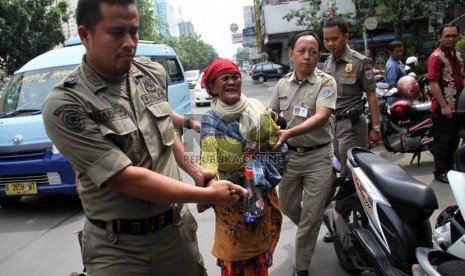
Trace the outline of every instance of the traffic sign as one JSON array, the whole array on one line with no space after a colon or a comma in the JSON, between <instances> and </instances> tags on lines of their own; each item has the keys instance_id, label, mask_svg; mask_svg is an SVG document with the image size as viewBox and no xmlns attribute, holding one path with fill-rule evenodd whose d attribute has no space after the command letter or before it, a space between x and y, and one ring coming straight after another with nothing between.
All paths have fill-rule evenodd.
<instances>
[{"instance_id":1,"label":"traffic sign","mask_svg":"<svg viewBox=\"0 0 465 276\"><path fill-rule=\"evenodd\" d=\"M377 19L374 17L369 17L365 19L364 23L363 23L366 28L366 29L370 30L374 30L377 26Z\"/></svg>"}]
</instances>

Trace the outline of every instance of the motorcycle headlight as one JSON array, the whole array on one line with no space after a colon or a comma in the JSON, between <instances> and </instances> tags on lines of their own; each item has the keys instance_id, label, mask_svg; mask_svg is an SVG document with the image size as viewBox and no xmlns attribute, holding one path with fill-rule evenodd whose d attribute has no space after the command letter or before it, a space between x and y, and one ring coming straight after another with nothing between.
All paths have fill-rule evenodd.
<instances>
[{"instance_id":1,"label":"motorcycle headlight","mask_svg":"<svg viewBox=\"0 0 465 276\"><path fill-rule=\"evenodd\" d=\"M52 154L57 155L55 154L60 154L59 150L58 150L54 144L52 146Z\"/></svg>"}]
</instances>

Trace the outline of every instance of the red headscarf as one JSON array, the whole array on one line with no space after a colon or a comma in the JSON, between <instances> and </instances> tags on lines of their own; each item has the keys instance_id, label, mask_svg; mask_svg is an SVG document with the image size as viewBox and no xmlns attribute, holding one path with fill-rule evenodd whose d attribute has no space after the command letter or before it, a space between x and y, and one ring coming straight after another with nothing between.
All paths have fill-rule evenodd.
<instances>
[{"instance_id":1,"label":"red headscarf","mask_svg":"<svg viewBox=\"0 0 465 276\"><path fill-rule=\"evenodd\" d=\"M223 74L238 74L240 75L241 73L237 65L232 61L228 59L215 59L204 71L204 73L202 78L201 87L206 89L209 94L213 95L208 86L211 83L219 76Z\"/></svg>"}]
</instances>

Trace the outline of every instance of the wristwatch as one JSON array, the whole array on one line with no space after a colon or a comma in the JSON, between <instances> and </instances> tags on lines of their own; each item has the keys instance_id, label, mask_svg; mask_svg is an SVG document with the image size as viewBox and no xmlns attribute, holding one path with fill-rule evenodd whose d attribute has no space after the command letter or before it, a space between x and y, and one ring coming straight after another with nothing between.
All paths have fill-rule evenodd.
<instances>
[{"instance_id":1,"label":"wristwatch","mask_svg":"<svg viewBox=\"0 0 465 276\"><path fill-rule=\"evenodd\" d=\"M186 120L185 123L185 127L188 129L192 129L192 125L191 121L194 119L190 118Z\"/></svg>"},{"instance_id":2,"label":"wristwatch","mask_svg":"<svg viewBox=\"0 0 465 276\"><path fill-rule=\"evenodd\" d=\"M380 130L380 126L379 125L377 126L373 126L372 129L374 132L378 133L382 130Z\"/></svg>"}]
</instances>

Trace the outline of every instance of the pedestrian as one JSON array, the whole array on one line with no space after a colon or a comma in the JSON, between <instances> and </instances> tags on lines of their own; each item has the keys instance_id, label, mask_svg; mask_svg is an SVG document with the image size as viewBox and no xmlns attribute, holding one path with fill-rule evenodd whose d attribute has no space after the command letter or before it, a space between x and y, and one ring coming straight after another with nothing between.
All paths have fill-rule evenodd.
<instances>
[{"instance_id":1,"label":"pedestrian","mask_svg":"<svg viewBox=\"0 0 465 276\"><path fill-rule=\"evenodd\" d=\"M287 123L287 128L278 131L279 138L278 146L286 142L289 150L289 161L286 173L279 184L279 196L283 212L298 227L295 240L295 261L293 275L306 276L309 270L323 216L326 201L328 197L331 185L332 173L331 151L332 149L329 119L336 106L336 83L334 78L316 68L321 55L322 46L317 35L310 31L306 31L297 34L291 41L289 48L289 56L294 65L295 70L279 80L273 91L269 106L274 111L282 114Z\"/></svg>"},{"instance_id":2,"label":"pedestrian","mask_svg":"<svg viewBox=\"0 0 465 276\"><path fill-rule=\"evenodd\" d=\"M446 183L448 183L447 172L454 168L454 153L458 148L460 137L459 138L460 124L459 119L456 112L459 96L464 88L465 77L464 66L464 59L460 52L455 50L455 46L459 38L459 27L452 23L443 25L439 29L438 39L440 44L433 52L428 59L427 67L428 71L427 76L433 97L431 105L431 109L433 121L434 143L433 153L435 168L434 175L436 180Z\"/></svg>"},{"instance_id":3,"label":"pedestrian","mask_svg":"<svg viewBox=\"0 0 465 276\"><path fill-rule=\"evenodd\" d=\"M385 73L385 80L387 84L388 84L390 88L398 86L397 83L400 78L406 75L405 69L402 60L404 54L404 50L402 42L398 41L393 41L388 44L388 49L390 56L386 64Z\"/></svg>"},{"instance_id":4,"label":"pedestrian","mask_svg":"<svg viewBox=\"0 0 465 276\"><path fill-rule=\"evenodd\" d=\"M361 147L374 146L378 145L381 139L379 109L375 91L376 87L373 70L370 60L363 55L353 50L348 45L349 37L347 21L340 17L331 17L325 22L323 31L325 48L332 53L325 63L323 70L324 71L335 78L337 83L337 97L335 113L331 126L332 132L332 138L334 149L334 153L340 165L339 172L339 179L344 179L350 176L347 165L347 149L354 147ZM362 99L364 93L366 94L372 121L372 127L369 133L366 121L363 114L364 103ZM324 237L324 242L332 242L333 238L331 233L327 232Z\"/></svg>"},{"instance_id":5,"label":"pedestrian","mask_svg":"<svg viewBox=\"0 0 465 276\"><path fill-rule=\"evenodd\" d=\"M347 21L340 17L331 17L325 22L323 31L324 35L324 43L327 50L331 52L330 58L327 59L324 66L324 71L335 78L337 85L337 97L335 113L335 120L332 126L333 141L335 154L338 159L341 166L340 171L340 177L349 177L349 172L346 164L347 156L347 150L352 147L359 147L376 146L381 141L379 107L375 92L376 86L373 74L373 69L368 59L363 55L349 48L347 44L349 37ZM364 93L366 94L372 121L372 127L370 132L368 133L367 123L363 114L363 107L364 103L362 99Z\"/></svg>"},{"instance_id":6,"label":"pedestrian","mask_svg":"<svg viewBox=\"0 0 465 276\"><path fill-rule=\"evenodd\" d=\"M211 104L211 110L206 112L202 117L201 130L201 143L202 167L216 171L218 179L224 179L239 183L244 183L244 161L247 154L258 160L274 146L279 138L273 134L280 128L260 101L246 97L242 92L242 81L240 69L230 59L216 59L205 69L202 81L202 85L213 98ZM215 235L212 253L217 259L217 263L221 268L221 275L229 276L252 275L263 276L268 274L268 269L272 264L274 251L280 236L282 218L278 196L275 188L270 188L262 191L265 213L259 221L254 223L248 223L244 221L243 216L246 207L241 203L231 206L227 206L220 204L214 206L216 221ZM279 152L272 156L279 157ZM283 163L284 159L275 161ZM261 160L267 162L272 160Z\"/></svg>"},{"instance_id":7,"label":"pedestrian","mask_svg":"<svg viewBox=\"0 0 465 276\"><path fill-rule=\"evenodd\" d=\"M365 49L364 52L365 58L366 56L369 60L372 67L374 68L374 64L375 65L371 55L371 50L367 49Z\"/></svg>"},{"instance_id":8,"label":"pedestrian","mask_svg":"<svg viewBox=\"0 0 465 276\"><path fill-rule=\"evenodd\" d=\"M186 154L172 124L172 112L167 101L167 74L162 66L145 58L134 58L138 42L138 13L133 0L80 0L77 5L76 16L79 36L86 50L82 63L61 82L56 85L44 103L43 112L45 128L54 145L66 158L77 172L79 183L78 190L86 217L82 238L82 256L89 275L206 275L196 236L197 225L187 206L187 202L234 204L246 193L245 189L228 181L215 181L208 187L197 187L181 182L179 167L175 160L187 159L175 155ZM188 160L179 165L200 185L215 175Z\"/></svg>"}]
</instances>

